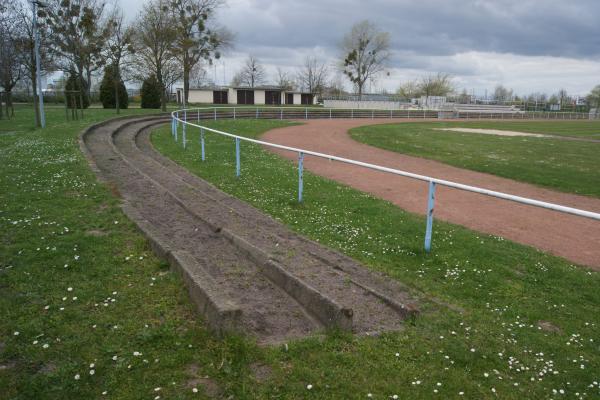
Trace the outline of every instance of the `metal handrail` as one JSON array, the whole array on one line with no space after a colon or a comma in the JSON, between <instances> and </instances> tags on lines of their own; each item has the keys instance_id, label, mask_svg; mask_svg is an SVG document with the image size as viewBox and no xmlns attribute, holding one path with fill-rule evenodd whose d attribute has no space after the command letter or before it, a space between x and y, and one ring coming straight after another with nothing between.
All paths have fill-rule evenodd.
<instances>
[{"instance_id":1,"label":"metal handrail","mask_svg":"<svg viewBox=\"0 0 600 400\"><path fill-rule=\"evenodd\" d=\"M181 121L183 134L182 140L184 148L186 147L186 124L200 129L202 156L202 160L205 161L204 131L210 132L235 139L236 143L236 175L240 177L240 140L277 149L298 153L299 159L298 167L299 175L298 202L302 202L303 186L303 166L304 156L308 155L358 166L378 171L415 179L429 183L429 190L427 212L427 223L425 241L425 250L429 251L431 247L431 238L436 184L456 189L498 198L532 206L538 207L600 221L600 213L593 212L542 201L509 194L492 190L436 178L378 165L309 150L272 143L233 134L204 126L197 123L189 122L187 118L188 112L197 112L198 122L200 118L200 112L206 110L214 111L212 116L216 119L218 109L226 109L232 107L217 107L211 108L184 109L172 112L172 133L176 141L178 137L178 125ZM308 120L308 112L306 111L305 116ZM180 113L183 113L183 119L180 118ZM262 110L269 109L263 106Z\"/></svg>"}]
</instances>

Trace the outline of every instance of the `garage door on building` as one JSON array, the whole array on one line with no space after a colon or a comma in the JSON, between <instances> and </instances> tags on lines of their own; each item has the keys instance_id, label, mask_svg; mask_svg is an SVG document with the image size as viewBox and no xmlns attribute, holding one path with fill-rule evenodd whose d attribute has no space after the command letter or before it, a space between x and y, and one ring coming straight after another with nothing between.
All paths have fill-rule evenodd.
<instances>
[{"instance_id":1,"label":"garage door on building","mask_svg":"<svg viewBox=\"0 0 600 400\"><path fill-rule=\"evenodd\" d=\"M265 104L270 105L280 105L281 103L281 92L279 91L265 91Z\"/></svg>"},{"instance_id":2,"label":"garage door on building","mask_svg":"<svg viewBox=\"0 0 600 400\"><path fill-rule=\"evenodd\" d=\"M311 94L301 94L301 104L306 105L311 105L314 103L313 100L313 95Z\"/></svg>"},{"instance_id":3,"label":"garage door on building","mask_svg":"<svg viewBox=\"0 0 600 400\"><path fill-rule=\"evenodd\" d=\"M213 104L228 104L228 92L226 91L215 91L217 90L213 91Z\"/></svg>"},{"instance_id":4,"label":"garage door on building","mask_svg":"<svg viewBox=\"0 0 600 400\"><path fill-rule=\"evenodd\" d=\"M237 90L237 104L254 104L254 91L252 90Z\"/></svg>"}]
</instances>

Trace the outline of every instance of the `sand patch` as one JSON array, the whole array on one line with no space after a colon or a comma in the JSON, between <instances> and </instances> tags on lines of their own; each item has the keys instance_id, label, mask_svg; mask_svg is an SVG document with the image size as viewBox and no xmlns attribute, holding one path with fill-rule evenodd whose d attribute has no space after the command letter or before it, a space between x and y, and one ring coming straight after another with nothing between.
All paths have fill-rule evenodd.
<instances>
[{"instance_id":1,"label":"sand patch","mask_svg":"<svg viewBox=\"0 0 600 400\"><path fill-rule=\"evenodd\" d=\"M465 133L475 133L493 135L505 136L509 136L513 137L516 136L539 137L550 137L547 135L539 134L514 131L499 130L493 129L487 129L465 128L435 128L435 130L448 131L460 132Z\"/></svg>"}]
</instances>

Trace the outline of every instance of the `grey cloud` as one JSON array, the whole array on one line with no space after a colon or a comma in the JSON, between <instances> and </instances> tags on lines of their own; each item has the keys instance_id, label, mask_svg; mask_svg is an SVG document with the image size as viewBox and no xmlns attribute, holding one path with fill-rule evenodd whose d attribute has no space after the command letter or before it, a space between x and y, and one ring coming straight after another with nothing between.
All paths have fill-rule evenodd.
<instances>
[{"instance_id":1,"label":"grey cloud","mask_svg":"<svg viewBox=\"0 0 600 400\"><path fill-rule=\"evenodd\" d=\"M238 47L247 47L259 44L272 47L300 47L322 46L334 49L341 38L354 22L364 19L370 19L391 34L393 49L433 55L446 55L465 51L506 52L524 55L542 55L596 58L600 56L600 25L596 19L600 12L600 2L596 1L520 0L485 1L477 0L410 1L406 0L347 1L334 0L310 1L281 0L277 1L257 0L240 2L232 0L222 14L222 18L227 25L238 33Z\"/></svg>"}]
</instances>

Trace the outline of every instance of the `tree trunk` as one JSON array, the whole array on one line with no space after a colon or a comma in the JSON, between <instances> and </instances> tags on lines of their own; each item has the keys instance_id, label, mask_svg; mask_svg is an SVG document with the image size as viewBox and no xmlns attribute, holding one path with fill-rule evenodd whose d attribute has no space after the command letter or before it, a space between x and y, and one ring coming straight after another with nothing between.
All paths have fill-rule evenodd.
<instances>
[{"instance_id":1,"label":"tree trunk","mask_svg":"<svg viewBox=\"0 0 600 400\"><path fill-rule=\"evenodd\" d=\"M115 66L113 66L115 73L114 81L115 97L115 102L116 114L120 114L119 93L119 85L120 81L118 68Z\"/></svg>"},{"instance_id":2,"label":"tree trunk","mask_svg":"<svg viewBox=\"0 0 600 400\"><path fill-rule=\"evenodd\" d=\"M166 87L164 84L162 74L162 72L159 68L157 71L156 77L159 83L159 84L161 91L161 110L164 112L168 111L167 110L167 104Z\"/></svg>"},{"instance_id":3,"label":"tree trunk","mask_svg":"<svg viewBox=\"0 0 600 400\"><path fill-rule=\"evenodd\" d=\"M86 70L87 84L85 87L85 93L90 102L91 102L91 76L92 72L91 72L89 67L86 67ZM83 74L81 76L83 79Z\"/></svg>"},{"instance_id":4,"label":"tree trunk","mask_svg":"<svg viewBox=\"0 0 600 400\"><path fill-rule=\"evenodd\" d=\"M36 85L37 85L36 74L36 69L37 68L33 67L31 73L31 80L33 92L33 104L35 112L35 123L36 127L41 127L41 122L38 104Z\"/></svg>"},{"instance_id":5,"label":"tree trunk","mask_svg":"<svg viewBox=\"0 0 600 400\"><path fill-rule=\"evenodd\" d=\"M12 100L12 90L8 90L6 94L6 100L5 98L6 104L6 115L11 118L14 117L14 108ZM10 115L9 112L9 107L10 109ZM1 102L0 105L1 107Z\"/></svg>"},{"instance_id":6,"label":"tree trunk","mask_svg":"<svg viewBox=\"0 0 600 400\"><path fill-rule=\"evenodd\" d=\"M184 55L183 71L184 87L184 108L187 106L189 97L189 89L190 73L190 69L188 57L187 55Z\"/></svg>"},{"instance_id":7,"label":"tree trunk","mask_svg":"<svg viewBox=\"0 0 600 400\"><path fill-rule=\"evenodd\" d=\"M86 91L86 86L85 88L83 76L82 74L79 74L80 87L79 94L80 103L81 111L81 118L83 118L84 100L83 102L84 93L82 92Z\"/></svg>"}]
</instances>

